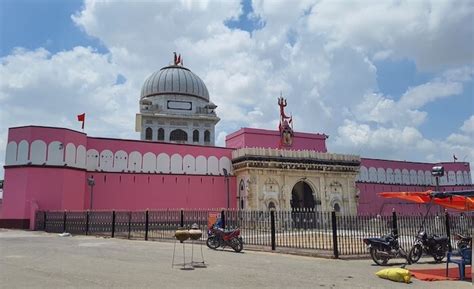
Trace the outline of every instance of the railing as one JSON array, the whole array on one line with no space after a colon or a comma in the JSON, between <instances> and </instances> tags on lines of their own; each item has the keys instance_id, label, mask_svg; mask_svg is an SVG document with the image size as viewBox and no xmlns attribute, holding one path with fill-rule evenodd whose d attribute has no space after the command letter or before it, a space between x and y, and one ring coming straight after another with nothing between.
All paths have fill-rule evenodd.
<instances>
[{"instance_id":1,"label":"railing","mask_svg":"<svg viewBox=\"0 0 474 289\"><path fill-rule=\"evenodd\" d=\"M470 231L474 224L474 215L456 215L444 214L432 216L404 216L394 213L390 216L356 216L338 215L334 212L320 212L302 209L289 211L246 211L228 210L219 212L215 210L165 210L143 211L84 211L80 212L62 211L36 212L36 218L35 229L58 233L67 232L74 234L105 236L132 239L157 240L173 240L175 231L179 227L189 227L196 222L203 232L202 242L206 239L210 215L221 214L225 229L240 228L244 243L257 246L282 249L323 251L337 259L340 255L364 255L368 254L363 238L380 236L386 234L395 229L398 231L400 244L409 251L418 232L422 228L428 233L443 236L457 234L470 235ZM456 242L451 238L451 246L456 250Z\"/></svg>"}]
</instances>

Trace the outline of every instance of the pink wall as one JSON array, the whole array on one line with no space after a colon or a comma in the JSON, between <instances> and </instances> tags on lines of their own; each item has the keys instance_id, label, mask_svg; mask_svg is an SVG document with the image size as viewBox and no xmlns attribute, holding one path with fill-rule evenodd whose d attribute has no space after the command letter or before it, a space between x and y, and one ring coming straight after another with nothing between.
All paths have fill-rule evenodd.
<instances>
[{"instance_id":1,"label":"pink wall","mask_svg":"<svg viewBox=\"0 0 474 289\"><path fill-rule=\"evenodd\" d=\"M227 193L225 177L221 176L193 176L165 174L134 174L112 173L87 173L87 176L93 176L96 184L93 189L93 209L102 210L138 210L172 208L221 208L226 207L227 201ZM235 177L230 177L229 191L231 208L236 208L236 181ZM90 189L88 186L85 198L86 202L86 210L90 205Z\"/></svg>"},{"instance_id":2,"label":"pink wall","mask_svg":"<svg viewBox=\"0 0 474 289\"><path fill-rule=\"evenodd\" d=\"M20 127L10 128L8 136L8 142L13 141L18 143L22 140L27 140L31 144L32 141L39 139L43 140L47 144L53 141L59 141L65 144L71 142L77 145L81 144L85 146L87 141L87 135L81 132L63 128L48 127L34 126L28 126L24 127Z\"/></svg>"},{"instance_id":3,"label":"pink wall","mask_svg":"<svg viewBox=\"0 0 474 289\"><path fill-rule=\"evenodd\" d=\"M365 158L361 158L361 166L369 167L382 168L387 169L385 168L415 170L431 171L432 167L436 165L441 165L445 168L445 172L450 171L470 171L469 163L465 162L450 162L436 163L416 162L406 161L388 160Z\"/></svg>"},{"instance_id":4,"label":"pink wall","mask_svg":"<svg viewBox=\"0 0 474 289\"><path fill-rule=\"evenodd\" d=\"M243 128L226 137L226 147L233 148L255 147L266 148L274 148L276 149L280 148L280 134L278 131L247 128ZM295 132L294 135L292 147L284 149L301 150L313 150L319 152L327 152L325 141L327 136L323 134L316 134Z\"/></svg>"}]
</instances>

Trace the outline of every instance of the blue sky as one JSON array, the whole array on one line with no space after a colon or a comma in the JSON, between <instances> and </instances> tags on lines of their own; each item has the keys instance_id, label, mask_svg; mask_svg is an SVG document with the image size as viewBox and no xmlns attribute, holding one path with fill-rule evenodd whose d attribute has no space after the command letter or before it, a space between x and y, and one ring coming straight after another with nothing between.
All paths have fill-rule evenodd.
<instances>
[{"instance_id":1,"label":"blue sky","mask_svg":"<svg viewBox=\"0 0 474 289\"><path fill-rule=\"evenodd\" d=\"M56 87L54 78L50 88L41 87L41 93L48 94L54 103L56 97L77 110L58 113L66 127L76 128L72 115L81 110L91 114L91 134L137 138L132 129L140 83L155 70L166 65L172 51L181 52L192 70L205 80L212 98L218 105L222 120L218 127L218 144L223 145L223 136L242 126L273 128L277 117L277 107L272 103L280 90L288 97L290 110L296 116L296 129L331 134L329 148L341 152L357 152L372 157L413 159L419 161L449 160L453 153L473 162L471 120L474 113L473 54L473 9L468 0L451 3L429 2L424 6L417 3L397 2L397 8L378 2L370 6L327 1L284 3L268 1L224 3L185 2L120 2L95 4L91 1L8 1L0 1L0 56L2 60L3 85L0 89L0 104L7 108L0 112L6 120L0 128L0 154L4 154L8 127L27 124L55 124L54 118L27 118L18 106L20 97L24 106L31 89L38 93L38 79L28 79L18 87L13 87L5 78L17 80L20 75L15 67L26 57L42 80L49 72L70 70L87 76L88 85L76 84L69 78ZM79 86L83 89L79 97L92 98L99 91L107 101L103 108L79 104L63 95ZM57 113L52 106L38 103L34 115ZM395 136L407 140L398 144L387 144L387 139ZM83 74L77 63L91 67L90 74ZM390 13L403 8L411 13ZM376 14L386 14L387 21L379 18ZM443 47L450 42L456 51ZM348 67L345 72L332 67ZM402 27L396 23L414 24ZM444 24L433 30L436 23ZM422 91L422 96L412 92ZM422 27L411 30L406 27ZM460 31L458 36L451 31Z\"/></svg>"}]
</instances>

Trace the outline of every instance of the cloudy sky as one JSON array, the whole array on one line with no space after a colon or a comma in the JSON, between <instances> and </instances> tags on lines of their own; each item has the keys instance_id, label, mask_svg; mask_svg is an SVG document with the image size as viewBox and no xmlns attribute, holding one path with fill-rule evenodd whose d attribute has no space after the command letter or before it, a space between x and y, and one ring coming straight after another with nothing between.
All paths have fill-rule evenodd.
<instances>
[{"instance_id":1,"label":"cloudy sky","mask_svg":"<svg viewBox=\"0 0 474 289\"><path fill-rule=\"evenodd\" d=\"M276 98L282 93L288 100L287 110L294 116L295 131L328 133L328 149L333 152L360 154L365 157L434 162L452 160L454 153L460 161L474 161L474 1L423 1L281 1L275 0L235 1L116 1L4 0L0 5L0 180L3 175L4 157L9 127L33 124L81 129L75 115L87 112L86 131L88 135L139 139L133 125L140 91L145 77L171 62L173 50L182 54L185 65L204 80L221 119L216 132L218 145L224 145L225 135L243 127L276 129L279 113Z\"/></svg>"}]
</instances>

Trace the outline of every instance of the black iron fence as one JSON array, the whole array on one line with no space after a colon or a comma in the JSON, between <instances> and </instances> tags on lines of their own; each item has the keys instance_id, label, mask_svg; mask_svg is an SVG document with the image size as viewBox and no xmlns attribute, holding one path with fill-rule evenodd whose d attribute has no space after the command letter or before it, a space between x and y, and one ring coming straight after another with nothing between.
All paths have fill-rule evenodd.
<instances>
[{"instance_id":1,"label":"black iron fence","mask_svg":"<svg viewBox=\"0 0 474 289\"><path fill-rule=\"evenodd\" d=\"M213 222L216 215L222 216L223 224L226 229L240 228L243 239L245 244L267 247L273 249L317 250L323 251L337 258L341 255L364 255L368 254L363 238L380 236L389 233L394 229L398 231L400 244L406 249L410 248L419 230L424 230L430 234L436 234L440 236L453 236L458 233L470 236L474 223L474 214L466 215L451 215L447 213L433 216L410 216L398 215L394 212L391 216L360 216L338 215L334 212L320 212L302 209L289 211L247 211L227 210L218 212L211 210L165 210L143 211L83 211L79 212L65 211L37 211L35 229L58 233L67 232L74 234L105 236L120 238L154 240L173 240L175 231L178 227L189 227L194 223L198 225L204 233L200 241L205 241L209 224ZM456 250L456 242L451 238L451 246Z\"/></svg>"}]
</instances>

